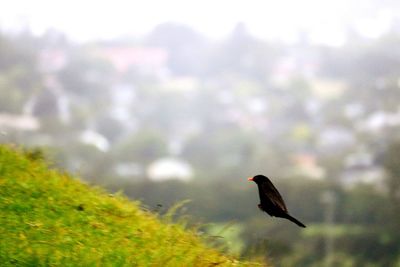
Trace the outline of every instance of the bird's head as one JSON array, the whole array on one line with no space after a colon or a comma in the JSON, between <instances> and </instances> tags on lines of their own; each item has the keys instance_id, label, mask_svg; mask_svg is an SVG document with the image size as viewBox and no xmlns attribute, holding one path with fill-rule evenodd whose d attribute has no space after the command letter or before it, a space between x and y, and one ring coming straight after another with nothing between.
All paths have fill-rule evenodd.
<instances>
[{"instance_id":1,"label":"bird's head","mask_svg":"<svg viewBox=\"0 0 400 267\"><path fill-rule=\"evenodd\" d=\"M266 176L262 175L257 175L253 177L249 177L247 180L249 181L253 181L258 184L263 182L264 181L268 180L268 178Z\"/></svg>"}]
</instances>

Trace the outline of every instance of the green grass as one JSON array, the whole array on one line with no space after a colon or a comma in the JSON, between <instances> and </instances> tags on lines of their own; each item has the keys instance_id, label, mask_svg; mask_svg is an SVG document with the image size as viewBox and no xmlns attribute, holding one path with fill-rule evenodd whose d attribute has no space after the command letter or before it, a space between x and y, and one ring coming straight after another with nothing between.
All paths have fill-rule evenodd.
<instances>
[{"instance_id":1,"label":"green grass","mask_svg":"<svg viewBox=\"0 0 400 267\"><path fill-rule=\"evenodd\" d=\"M33 160L19 149L2 145L0 149L0 266L7 266L252 266L261 264L241 262L223 254L214 248L207 247L203 239L192 229L185 229L183 224L168 223L155 215L140 208L138 202L133 202L120 195L110 195L101 189L91 187L65 173L49 169L47 165L40 160Z\"/></svg>"}]
</instances>

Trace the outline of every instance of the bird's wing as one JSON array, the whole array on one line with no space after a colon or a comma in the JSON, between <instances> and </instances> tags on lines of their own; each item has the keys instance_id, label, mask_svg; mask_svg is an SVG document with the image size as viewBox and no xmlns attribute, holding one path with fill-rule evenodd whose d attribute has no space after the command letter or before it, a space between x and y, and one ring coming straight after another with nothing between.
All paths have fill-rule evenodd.
<instances>
[{"instance_id":1,"label":"bird's wing","mask_svg":"<svg viewBox=\"0 0 400 267\"><path fill-rule=\"evenodd\" d=\"M262 186L262 191L267 198L271 200L270 201L282 210L286 212L287 212L287 209L285 204L280 194L270 180L266 180L268 181L263 182L261 186Z\"/></svg>"}]
</instances>

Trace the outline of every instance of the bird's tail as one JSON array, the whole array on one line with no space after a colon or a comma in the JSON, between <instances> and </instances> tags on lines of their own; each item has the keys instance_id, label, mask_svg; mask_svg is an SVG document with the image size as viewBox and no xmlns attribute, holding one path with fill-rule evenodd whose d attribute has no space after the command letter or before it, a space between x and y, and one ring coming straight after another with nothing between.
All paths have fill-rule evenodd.
<instances>
[{"instance_id":1,"label":"bird's tail","mask_svg":"<svg viewBox=\"0 0 400 267\"><path fill-rule=\"evenodd\" d=\"M293 222L299 226L305 228L306 226L295 218L288 214L287 215L286 213L285 218Z\"/></svg>"}]
</instances>

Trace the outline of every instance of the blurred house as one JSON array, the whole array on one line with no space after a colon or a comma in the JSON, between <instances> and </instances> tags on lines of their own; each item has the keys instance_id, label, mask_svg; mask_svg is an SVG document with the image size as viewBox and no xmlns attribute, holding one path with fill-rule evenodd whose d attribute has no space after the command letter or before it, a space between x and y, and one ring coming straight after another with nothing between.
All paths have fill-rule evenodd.
<instances>
[{"instance_id":1,"label":"blurred house","mask_svg":"<svg viewBox=\"0 0 400 267\"><path fill-rule=\"evenodd\" d=\"M79 138L81 142L88 145L92 145L94 146L101 151L105 152L109 150L110 145L108 141L104 136L97 132L92 130L85 130L80 134Z\"/></svg>"},{"instance_id":2,"label":"blurred house","mask_svg":"<svg viewBox=\"0 0 400 267\"><path fill-rule=\"evenodd\" d=\"M28 115L17 115L4 113L0 113L0 130L6 132L7 130L26 131L35 131L39 129L40 127L40 123L38 119L32 116Z\"/></svg>"},{"instance_id":3,"label":"blurred house","mask_svg":"<svg viewBox=\"0 0 400 267\"><path fill-rule=\"evenodd\" d=\"M164 82L163 88L166 90L170 91L174 91L182 93L188 93L192 91L194 91L198 89L200 84L197 78L190 76L180 76L176 77L172 77L165 81Z\"/></svg>"},{"instance_id":4,"label":"blurred house","mask_svg":"<svg viewBox=\"0 0 400 267\"><path fill-rule=\"evenodd\" d=\"M309 153L299 153L292 156L292 159L294 163L294 168L293 166L292 173L293 175L305 177L315 179L317 180L322 179L325 177L325 171L322 167L318 166L317 161L316 155Z\"/></svg>"},{"instance_id":5,"label":"blurred house","mask_svg":"<svg viewBox=\"0 0 400 267\"><path fill-rule=\"evenodd\" d=\"M147 169L147 174L150 180L157 181L161 181L174 179L178 180L187 181L191 180L193 177L193 171L191 165L181 159L169 157L165 158L159 159L150 164L150 165Z\"/></svg>"},{"instance_id":6,"label":"blurred house","mask_svg":"<svg viewBox=\"0 0 400 267\"><path fill-rule=\"evenodd\" d=\"M384 183L385 173L383 167L376 162L372 153L366 151L366 149L363 149L351 154L344 159L345 167L342 173L341 177L341 181L344 186L348 187L352 187L360 183L370 184L374 185L378 187L382 187Z\"/></svg>"},{"instance_id":7,"label":"blurred house","mask_svg":"<svg viewBox=\"0 0 400 267\"><path fill-rule=\"evenodd\" d=\"M345 106L344 110L344 114L348 119L355 120L359 119L361 116L365 114L366 110L365 106L358 102L353 102L346 105Z\"/></svg>"},{"instance_id":8,"label":"blurred house","mask_svg":"<svg viewBox=\"0 0 400 267\"><path fill-rule=\"evenodd\" d=\"M356 139L353 132L351 130L341 126L330 126L325 129L321 131L318 138L317 143L320 149L327 152L338 151L345 149L356 143Z\"/></svg>"},{"instance_id":9,"label":"blurred house","mask_svg":"<svg viewBox=\"0 0 400 267\"><path fill-rule=\"evenodd\" d=\"M314 51L310 47L307 40L305 42L297 44L296 46L291 47L290 51L287 55L282 57L278 59L272 71L271 77L274 84L280 86L284 86L294 77L298 77L300 76L309 79L315 78L320 66L320 56Z\"/></svg>"},{"instance_id":10,"label":"blurred house","mask_svg":"<svg viewBox=\"0 0 400 267\"><path fill-rule=\"evenodd\" d=\"M332 99L338 97L344 93L348 86L346 82L341 80L337 80L322 78L312 78L314 79L310 79L311 88L315 95L319 97L321 99Z\"/></svg>"},{"instance_id":11,"label":"blurred house","mask_svg":"<svg viewBox=\"0 0 400 267\"><path fill-rule=\"evenodd\" d=\"M114 47L102 47L98 48L98 55L110 61L115 68L119 74L123 74L133 68L145 74L149 74L148 73L161 75L165 72L168 58L168 54L166 50L162 48L152 47L143 47L121 46L116 46Z\"/></svg>"},{"instance_id":12,"label":"blurred house","mask_svg":"<svg viewBox=\"0 0 400 267\"><path fill-rule=\"evenodd\" d=\"M122 121L131 128L135 125L128 125L133 123L133 118L131 110L131 106L136 99L135 87L131 84L125 83L118 83L112 86L112 107L110 113L112 117L120 121Z\"/></svg>"},{"instance_id":13,"label":"blurred house","mask_svg":"<svg viewBox=\"0 0 400 267\"><path fill-rule=\"evenodd\" d=\"M378 133L388 127L400 126L400 108L397 112L393 112L379 111L373 113L360 123L358 125L359 129L363 130L367 132L371 132Z\"/></svg>"},{"instance_id":14,"label":"blurred house","mask_svg":"<svg viewBox=\"0 0 400 267\"><path fill-rule=\"evenodd\" d=\"M67 64L68 60L68 55L65 49L43 49L39 54L39 70L43 73L54 73L61 70Z\"/></svg>"},{"instance_id":15,"label":"blurred house","mask_svg":"<svg viewBox=\"0 0 400 267\"><path fill-rule=\"evenodd\" d=\"M166 50L162 48L152 47L145 47L129 46L113 46L111 47L101 46L97 48L96 53L99 57L103 58L110 62L116 70L117 74L110 89L112 98L112 106L110 112L111 116L117 120L124 123L127 129L131 130L136 127L135 120L133 117L131 108L137 99L136 96L136 90L134 82L121 79L123 75L128 75L133 81L141 79L139 78L135 79L135 75L142 75L160 78L164 77L167 70L167 66L168 54Z\"/></svg>"},{"instance_id":16,"label":"blurred house","mask_svg":"<svg viewBox=\"0 0 400 267\"><path fill-rule=\"evenodd\" d=\"M142 165L138 163L132 162L118 162L114 168L116 174L121 178L126 178L128 179L133 177L142 177L144 173L144 171Z\"/></svg>"}]
</instances>

